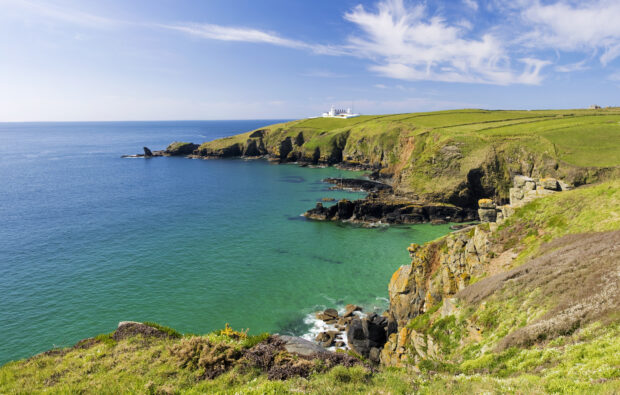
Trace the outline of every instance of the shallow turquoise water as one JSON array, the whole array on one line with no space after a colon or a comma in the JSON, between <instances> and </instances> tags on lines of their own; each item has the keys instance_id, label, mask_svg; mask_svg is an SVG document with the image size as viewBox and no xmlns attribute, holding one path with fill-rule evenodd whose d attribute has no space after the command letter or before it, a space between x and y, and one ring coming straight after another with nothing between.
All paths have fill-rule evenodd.
<instances>
[{"instance_id":1,"label":"shallow turquoise water","mask_svg":"<svg viewBox=\"0 0 620 395\"><path fill-rule=\"evenodd\" d=\"M301 334L308 330L303 316L321 307L354 303L384 309L388 280L395 269L409 262L406 247L412 242L425 242L448 232L447 226L422 225L371 230L347 225L307 221L299 215L323 197L356 198L362 194L330 191L320 180L326 177L352 175L334 168L313 169L287 165L274 165L264 161L222 160L191 160L180 158L120 159L121 154L139 152L143 144L158 150L174 139L199 142L256 128L272 121L212 121L208 122L171 122L0 124L0 334L0 363L23 357L57 346L69 345L83 338L112 331L120 320L156 321L184 332L203 333L222 327L227 322L236 328L250 328L251 332L268 331Z\"/></svg>"}]
</instances>

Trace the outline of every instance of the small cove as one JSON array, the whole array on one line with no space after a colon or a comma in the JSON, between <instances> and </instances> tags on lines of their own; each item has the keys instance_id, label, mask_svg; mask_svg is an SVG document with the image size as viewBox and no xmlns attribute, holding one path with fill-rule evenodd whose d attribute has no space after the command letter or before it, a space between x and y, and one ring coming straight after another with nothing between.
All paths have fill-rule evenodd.
<instances>
[{"instance_id":1,"label":"small cove","mask_svg":"<svg viewBox=\"0 0 620 395\"><path fill-rule=\"evenodd\" d=\"M0 124L0 176L3 185L0 217L0 288L3 306L0 310L0 328L5 336L0 345L0 364L58 346L68 346L83 338L113 330L120 320L156 321L184 332L204 333L229 324L235 328L249 328L253 334L264 331L301 334L309 329L303 318L316 309L354 303L370 308L385 308L389 278L396 268L410 262L406 248L412 242L422 243L448 233L448 225L419 225L368 229L346 224L311 222L299 216L323 197L356 199L364 194L332 190L319 180L328 177L346 177L358 174L333 168L304 168L293 165L276 165L260 160L190 160L182 158L121 159L119 155L139 152L144 144L156 150L175 140L199 142L250 130L275 121L252 121L64 123Z\"/></svg>"}]
</instances>

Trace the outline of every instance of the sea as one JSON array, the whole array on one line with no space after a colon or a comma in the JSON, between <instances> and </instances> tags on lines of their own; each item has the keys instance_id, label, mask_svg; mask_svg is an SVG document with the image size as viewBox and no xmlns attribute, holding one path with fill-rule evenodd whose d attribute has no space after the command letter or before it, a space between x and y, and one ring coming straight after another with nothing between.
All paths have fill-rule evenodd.
<instances>
[{"instance_id":1,"label":"sea","mask_svg":"<svg viewBox=\"0 0 620 395\"><path fill-rule=\"evenodd\" d=\"M341 308L349 302L377 312L387 308L387 286L393 271L410 262L407 245L429 241L449 232L448 225L422 225L367 228L350 224L308 221L300 215L323 198L363 198L363 193L331 190L322 180L327 177L362 177L366 174L334 168L314 168L241 159L197 160L176 157L120 158L125 154L142 153L142 146L162 150L172 141L202 142L251 130L283 120L232 121L103 122L73 123L0 123L0 351L0 364L55 348L69 346L84 338L113 331L120 320L153 321L187 333L203 334L229 325L235 329L307 336L317 326L312 317L315 311L329 307Z\"/></svg>"}]
</instances>

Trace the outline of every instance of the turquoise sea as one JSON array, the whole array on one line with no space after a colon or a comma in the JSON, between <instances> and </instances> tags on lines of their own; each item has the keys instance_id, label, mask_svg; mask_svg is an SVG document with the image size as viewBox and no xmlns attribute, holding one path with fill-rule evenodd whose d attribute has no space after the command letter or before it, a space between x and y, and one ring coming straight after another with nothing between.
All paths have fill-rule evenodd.
<instances>
[{"instance_id":1,"label":"turquoise sea","mask_svg":"<svg viewBox=\"0 0 620 395\"><path fill-rule=\"evenodd\" d=\"M333 168L303 168L293 165L274 165L265 161L223 160L192 160L181 158L120 159L121 154L140 153L143 145L160 150L173 140L201 142L254 129L277 120L248 121L124 122L92 123L0 123L0 334L0 364L59 346L68 346L83 338L114 330L119 320L156 321L184 332L205 333L229 324L235 328L248 328L254 333L263 331L302 334L309 330L305 317L317 309L353 303L376 309L385 309L389 277L401 265L410 263L406 247L413 242L425 242L448 232L448 226L421 225L370 229L334 223L318 223L299 216L323 197L355 199L363 194L330 190L321 180L326 177L362 175Z\"/></svg>"}]
</instances>

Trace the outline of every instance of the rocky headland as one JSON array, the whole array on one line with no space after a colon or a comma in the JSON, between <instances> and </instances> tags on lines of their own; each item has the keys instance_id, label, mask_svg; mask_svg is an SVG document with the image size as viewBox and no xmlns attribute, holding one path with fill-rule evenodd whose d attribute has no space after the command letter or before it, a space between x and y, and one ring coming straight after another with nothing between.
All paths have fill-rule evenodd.
<instances>
[{"instance_id":1,"label":"rocky headland","mask_svg":"<svg viewBox=\"0 0 620 395\"><path fill-rule=\"evenodd\" d=\"M316 317L328 327L310 343L300 338L266 334L253 336L228 328L201 336L185 335L153 323L122 323L116 331L83 341L71 348L57 349L0 367L0 392L81 392L105 389L110 392L176 393L181 391L259 393L282 392L323 393L618 393L620 389L620 269L620 145L617 140L618 109L544 111L496 111L468 110L381 116L363 116L345 120L308 119L279 124L202 144L174 143L162 151L145 150L139 157L182 156L193 158L263 158L278 163L343 166L372 172L370 179L326 179L333 187L367 191L368 197L355 201L341 200L328 207L321 202L304 214L309 219L369 223L469 222L452 233L423 245L409 245L410 263L396 269L387 286L390 307L384 312L365 312L354 305L317 312Z\"/></svg>"}]
</instances>

